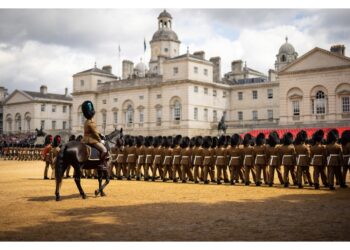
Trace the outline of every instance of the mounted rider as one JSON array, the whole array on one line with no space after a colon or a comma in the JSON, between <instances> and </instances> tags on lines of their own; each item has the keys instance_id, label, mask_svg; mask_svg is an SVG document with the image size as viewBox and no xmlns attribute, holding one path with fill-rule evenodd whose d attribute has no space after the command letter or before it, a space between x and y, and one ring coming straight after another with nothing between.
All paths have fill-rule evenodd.
<instances>
[{"instance_id":1,"label":"mounted rider","mask_svg":"<svg viewBox=\"0 0 350 250\"><path fill-rule=\"evenodd\" d=\"M84 135L82 141L84 143L92 146L99 150L100 154L100 159L104 162L106 162L108 153L107 149L102 142L102 140L101 136L98 131L97 128L96 124L93 118L95 114L95 110L92 102L88 100L89 101L84 101L82 105L82 110L83 114L86 119L85 123L84 124Z\"/></svg>"}]
</instances>

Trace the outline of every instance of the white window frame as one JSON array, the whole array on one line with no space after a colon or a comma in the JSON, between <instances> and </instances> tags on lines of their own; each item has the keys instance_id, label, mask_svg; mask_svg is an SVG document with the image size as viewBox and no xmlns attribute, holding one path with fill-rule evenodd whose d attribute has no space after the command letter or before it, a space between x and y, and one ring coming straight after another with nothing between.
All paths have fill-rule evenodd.
<instances>
[{"instance_id":1,"label":"white window frame","mask_svg":"<svg viewBox=\"0 0 350 250\"><path fill-rule=\"evenodd\" d=\"M342 113L350 113L350 96L344 96L340 99L342 99Z\"/></svg>"}]
</instances>

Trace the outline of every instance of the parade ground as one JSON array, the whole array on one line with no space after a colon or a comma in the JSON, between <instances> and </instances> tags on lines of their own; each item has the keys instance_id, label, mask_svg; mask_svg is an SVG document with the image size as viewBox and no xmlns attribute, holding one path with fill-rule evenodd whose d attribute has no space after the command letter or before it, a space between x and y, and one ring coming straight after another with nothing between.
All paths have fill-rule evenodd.
<instances>
[{"instance_id":1,"label":"parade ground","mask_svg":"<svg viewBox=\"0 0 350 250\"><path fill-rule=\"evenodd\" d=\"M279 185L275 187L261 187L237 185L233 186L226 184L221 185L211 184L210 185L135 181L122 181L112 180L106 191L107 197L94 197L94 191L99 183L95 179L82 179L82 185L88 195L86 200L81 199L72 178L64 179L61 190L62 202L56 202L54 194L55 188L55 180L43 180L44 163L37 161L0 161L0 241L7 241L290 241L350 241L350 188L333 191L326 189L317 190L307 187L301 190L296 187L284 188Z\"/></svg>"}]
</instances>

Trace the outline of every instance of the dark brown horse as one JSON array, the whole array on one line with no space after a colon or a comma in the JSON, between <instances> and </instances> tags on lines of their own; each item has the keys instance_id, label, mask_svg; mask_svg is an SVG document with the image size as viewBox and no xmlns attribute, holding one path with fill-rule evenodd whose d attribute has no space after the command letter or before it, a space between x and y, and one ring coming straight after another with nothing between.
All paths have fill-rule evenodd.
<instances>
[{"instance_id":1,"label":"dark brown horse","mask_svg":"<svg viewBox=\"0 0 350 250\"><path fill-rule=\"evenodd\" d=\"M80 178L82 169L96 169L98 173L99 188L95 191L95 195L105 196L104 189L108 184L110 180L110 172L108 168L109 164L106 164L100 160L100 156L98 150L83 143L78 141L70 141L63 145L56 159L55 167L56 187L55 196L56 194L56 201L61 200L60 191L62 180L64 173L70 164L74 169L74 180L81 196L84 200L87 197L81 186ZM105 145L109 152L109 143L114 143L113 139L122 137L122 129L119 131L115 130L110 134L104 137ZM105 179L105 183L102 185L103 176Z\"/></svg>"}]
</instances>

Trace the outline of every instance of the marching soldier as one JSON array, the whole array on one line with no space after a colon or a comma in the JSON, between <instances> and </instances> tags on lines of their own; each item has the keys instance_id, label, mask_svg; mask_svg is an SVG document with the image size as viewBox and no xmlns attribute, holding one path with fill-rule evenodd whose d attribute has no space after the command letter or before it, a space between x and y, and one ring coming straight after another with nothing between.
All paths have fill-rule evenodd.
<instances>
[{"instance_id":1,"label":"marching soldier","mask_svg":"<svg viewBox=\"0 0 350 250\"><path fill-rule=\"evenodd\" d=\"M182 138L181 135L177 135L174 139L174 146L172 152L172 163L173 167L172 171L173 175L172 180L173 178L173 182L177 182L177 181L176 172L181 180L182 177L181 166L180 162L181 160L181 151L180 142Z\"/></svg>"},{"instance_id":2,"label":"marching soldier","mask_svg":"<svg viewBox=\"0 0 350 250\"><path fill-rule=\"evenodd\" d=\"M310 156L310 150L308 146L305 143L307 139L307 135L305 131L301 130L297 135L295 141L296 160L297 170L297 176L298 184L299 188L303 188L302 181L303 176L306 177L309 184L311 186L313 185L312 182L309 170ZM304 181L306 181L305 178Z\"/></svg>"},{"instance_id":3,"label":"marching soldier","mask_svg":"<svg viewBox=\"0 0 350 250\"><path fill-rule=\"evenodd\" d=\"M52 163L49 156L50 151L52 146L51 144L53 139L52 135L47 135L45 138L45 147L42 152L42 159L45 163L44 175L44 179L49 179L47 175L48 175L48 170L50 166Z\"/></svg>"},{"instance_id":4,"label":"marching soldier","mask_svg":"<svg viewBox=\"0 0 350 250\"><path fill-rule=\"evenodd\" d=\"M136 180L139 181L141 180L141 174L142 166L144 166L145 160L145 152L144 141L144 137L142 136L138 136L136 139L136 147L137 145L136 152L137 159L136 166Z\"/></svg>"},{"instance_id":5,"label":"marching soldier","mask_svg":"<svg viewBox=\"0 0 350 250\"><path fill-rule=\"evenodd\" d=\"M145 147L145 156L144 173L144 181L148 181L149 179L149 171L150 169L152 173L153 172L152 167L154 155L153 138L152 136L148 136L147 138L146 136Z\"/></svg>"},{"instance_id":6,"label":"marching soldier","mask_svg":"<svg viewBox=\"0 0 350 250\"><path fill-rule=\"evenodd\" d=\"M211 170L212 167L213 169L213 155L215 152L211 147L212 142L212 138L210 136L206 136L204 139L203 144L203 178L204 184L209 184L208 178L208 174L210 174ZM211 176L211 180L213 181L214 180L214 176Z\"/></svg>"},{"instance_id":7,"label":"marching soldier","mask_svg":"<svg viewBox=\"0 0 350 250\"><path fill-rule=\"evenodd\" d=\"M163 137L159 136L157 137L156 137L153 144L154 146L154 151L153 149L154 157L153 162L152 177L152 181L155 181L156 179L156 174L158 169L159 175L159 176L163 176L162 162L163 162L164 155L162 145L162 138Z\"/></svg>"},{"instance_id":8,"label":"marching soldier","mask_svg":"<svg viewBox=\"0 0 350 250\"><path fill-rule=\"evenodd\" d=\"M344 187L347 187L346 182L347 173L350 166L350 130L345 130L342 134L341 139L343 154L343 162L342 177L342 181L344 185Z\"/></svg>"},{"instance_id":9,"label":"marching soldier","mask_svg":"<svg viewBox=\"0 0 350 250\"><path fill-rule=\"evenodd\" d=\"M337 129L333 129L328 132L327 137L326 154L327 158L328 176L328 181L330 190L334 190L334 178L336 177L340 182L340 186L343 188L345 184L343 183L343 179L341 175L341 169L343 157L342 150L341 146L337 143L339 136Z\"/></svg>"},{"instance_id":10,"label":"marching soldier","mask_svg":"<svg viewBox=\"0 0 350 250\"><path fill-rule=\"evenodd\" d=\"M190 141L189 137L186 136L181 139L181 161L180 161L182 176L182 183L186 183L186 174L190 181L193 181L193 175L191 171L191 159L190 159L192 154L190 146Z\"/></svg>"},{"instance_id":11,"label":"marching soldier","mask_svg":"<svg viewBox=\"0 0 350 250\"><path fill-rule=\"evenodd\" d=\"M242 165L242 150L239 145L241 141L241 138L239 134L235 134L231 137L230 142L230 146L227 150L227 154L229 157L229 161L228 165L230 172L230 181L231 185L234 185L235 183L239 178L239 172L241 171Z\"/></svg>"},{"instance_id":12,"label":"marching soldier","mask_svg":"<svg viewBox=\"0 0 350 250\"><path fill-rule=\"evenodd\" d=\"M225 138L224 136L220 136L218 143L218 146L215 151L216 158L215 162L217 174L217 183L218 185L222 184L221 181L222 177L222 173L224 169L224 166L226 166L226 149L224 143L225 145ZM225 182L227 181L226 179Z\"/></svg>"},{"instance_id":13,"label":"marching soldier","mask_svg":"<svg viewBox=\"0 0 350 250\"><path fill-rule=\"evenodd\" d=\"M116 158L115 162L116 168L116 174L117 180L122 180L122 176L126 176L127 170L126 172L125 165L126 160L124 156L125 152L124 142L123 139L119 138L116 141L116 148L115 146L116 152L115 150ZM123 175L122 174L123 171Z\"/></svg>"},{"instance_id":14,"label":"marching soldier","mask_svg":"<svg viewBox=\"0 0 350 250\"><path fill-rule=\"evenodd\" d=\"M163 182L165 182L168 180L167 175L167 173L169 178L171 181L173 177L172 166L172 153L173 149L171 148L172 142L172 138L171 136L169 137L164 138L163 145L163 152L164 156L163 165L164 169L163 170L163 174L162 179L163 177Z\"/></svg>"},{"instance_id":15,"label":"marching soldier","mask_svg":"<svg viewBox=\"0 0 350 250\"><path fill-rule=\"evenodd\" d=\"M254 147L254 153L255 159L254 164L255 162L256 180L256 186L260 186L262 184L261 179L261 172L263 169L263 173L264 183L268 183L266 171L267 162L266 151L265 140L265 136L263 133L259 133L256 139L256 144Z\"/></svg>"},{"instance_id":16,"label":"marching soldier","mask_svg":"<svg viewBox=\"0 0 350 250\"><path fill-rule=\"evenodd\" d=\"M199 183L199 179L204 180L202 179L203 173L203 150L202 146L203 142L203 138L200 136L198 136L195 141L195 146L192 151L193 158L194 172L194 179L195 183ZM201 178L199 175L199 170L201 170Z\"/></svg>"},{"instance_id":17,"label":"marching soldier","mask_svg":"<svg viewBox=\"0 0 350 250\"><path fill-rule=\"evenodd\" d=\"M281 155L282 159L282 164L284 167L284 187L289 187L289 174L290 172L293 182L294 185L297 185L297 181L295 173L295 158L296 154L294 145L292 144L293 142L293 135L289 132L288 132L284 134L283 139L283 144L280 148Z\"/></svg>"},{"instance_id":18,"label":"marching soldier","mask_svg":"<svg viewBox=\"0 0 350 250\"><path fill-rule=\"evenodd\" d=\"M132 173L135 172L136 164L136 148L134 144L135 144L135 138L131 136L130 136L128 140L127 141L127 147L125 150L127 157L126 155L127 173L127 180L131 180Z\"/></svg>"},{"instance_id":19,"label":"marching soldier","mask_svg":"<svg viewBox=\"0 0 350 250\"><path fill-rule=\"evenodd\" d=\"M253 142L251 134L247 133L244 137L243 142L242 154L244 171L245 171L245 185L250 185L250 172L252 172L252 174L254 182L256 182L256 176L254 168L254 148L250 145L254 143Z\"/></svg>"},{"instance_id":20,"label":"marching soldier","mask_svg":"<svg viewBox=\"0 0 350 250\"><path fill-rule=\"evenodd\" d=\"M325 187L329 187L327 177L325 172L326 160L326 149L324 145L322 145L322 141L324 136L324 134L323 130L318 130L313 134L312 138L312 142L313 144L310 149L310 154L311 164L314 168L314 181L315 189L319 189L320 188L319 183L319 175L321 175L322 182Z\"/></svg>"},{"instance_id":21,"label":"marching soldier","mask_svg":"<svg viewBox=\"0 0 350 250\"><path fill-rule=\"evenodd\" d=\"M269 186L272 187L274 183L274 176L275 170L276 170L279 180L282 185L284 184L283 178L281 170L281 162L280 145L279 147L280 140L276 131L274 131L269 134L267 151L266 149L269 168Z\"/></svg>"}]
</instances>

